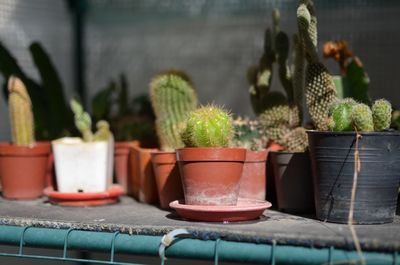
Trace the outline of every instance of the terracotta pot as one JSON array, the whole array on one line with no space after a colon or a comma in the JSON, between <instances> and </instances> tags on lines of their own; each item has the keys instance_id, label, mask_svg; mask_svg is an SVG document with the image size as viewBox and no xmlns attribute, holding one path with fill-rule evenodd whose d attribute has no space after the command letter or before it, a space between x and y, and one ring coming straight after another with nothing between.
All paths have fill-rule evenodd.
<instances>
[{"instance_id":1,"label":"terracotta pot","mask_svg":"<svg viewBox=\"0 0 400 265\"><path fill-rule=\"evenodd\" d=\"M242 198L262 200L266 200L266 182L267 184L266 175L266 162L268 150L264 149L265 150L255 151L247 150L246 155L246 159L244 163L242 175L240 182L240 186L239 197Z\"/></svg>"},{"instance_id":2,"label":"terracotta pot","mask_svg":"<svg viewBox=\"0 0 400 265\"><path fill-rule=\"evenodd\" d=\"M128 164L129 160L129 156L131 152L131 147L136 145L136 146L140 145L138 141L128 141L124 142L116 142L115 144L114 159L114 170L116 181L117 183L121 185L124 191L124 193L126 193L128 188L128 175L132 172L130 172Z\"/></svg>"},{"instance_id":3,"label":"terracotta pot","mask_svg":"<svg viewBox=\"0 0 400 265\"><path fill-rule=\"evenodd\" d=\"M158 194L160 200L160 204L161 208L168 209L170 202L184 198L182 184L177 163L176 162L176 152L165 152L160 151L151 153L151 158L154 171Z\"/></svg>"},{"instance_id":4,"label":"terracotta pot","mask_svg":"<svg viewBox=\"0 0 400 265\"><path fill-rule=\"evenodd\" d=\"M279 151L281 152L270 152L271 159L273 167L275 180L275 185L277 196L277 206L279 210L292 213L314 213L315 211L313 191L313 185L311 168L311 164L308 152L292 153L294 152Z\"/></svg>"},{"instance_id":5,"label":"terracotta pot","mask_svg":"<svg viewBox=\"0 0 400 265\"><path fill-rule=\"evenodd\" d=\"M159 150L152 148L142 148L139 146L132 146L131 149L130 163L131 171L131 175L128 181L128 194L139 200L141 202L152 204L158 203L158 195L154 173L153 168L151 162L151 153Z\"/></svg>"},{"instance_id":6,"label":"terracotta pot","mask_svg":"<svg viewBox=\"0 0 400 265\"><path fill-rule=\"evenodd\" d=\"M191 205L236 205L238 199L240 179L242 174L243 166L246 155L246 149L242 148L182 148L177 150L177 158L182 180L184 191L185 203Z\"/></svg>"},{"instance_id":7,"label":"terracotta pot","mask_svg":"<svg viewBox=\"0 0 400 265\"><path fill-rule=\"evenodd\" d=\"M42 196L46 181L46 175L48 171L48 160L51 150L51 146L49 142L38 142L32 147L22 147L7 143L0 143L0 173L2 185L2 193L5 198L10 199L34 199Z\"/></svg>"}]
</instances>

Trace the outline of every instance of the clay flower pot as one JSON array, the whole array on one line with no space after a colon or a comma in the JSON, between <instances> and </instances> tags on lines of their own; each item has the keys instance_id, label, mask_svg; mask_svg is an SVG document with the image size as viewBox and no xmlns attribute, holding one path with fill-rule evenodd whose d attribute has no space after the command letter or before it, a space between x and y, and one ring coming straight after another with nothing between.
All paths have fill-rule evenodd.
<instances>
[{"instance_id":1,"label":"clay flower pot","mask_svg":"<svg viewBox=\"0 0 400 265\"><path fill-rule=\"evenodd\" d=\"M46 181L46 175L48 171L48 160L51 150L51 146L49 142L39 142L31 147L24 147L6 143L0 143L0 172L2 187L2 193L5 198L10 199L34 199L42 196Z\"/></svg>"},{"instance_id":2,"label":"clay flower pot","mask_svg":"<svg viewBox=\"0 0 400 265\"><path fill-rule=\"evenodd\" d=\"M114 169L116 180L117 183L121 185L124 191L124 193L126 193L128 188L128 179L130 172L128 162L129 164L129 156L131 152L131 147L136 145L136 146L140 143L137 141L126 141L122 142L116 142L114 148L115 146L114 155Z\"/></svg>"},{"instance_id":3,"label":"clay flower pot","mask_svg":"<svg viewBox=\"0 0 400 265\"><path fill-rule=\"evenodd\" d=\"M247 150L246 155L246 159L244 163L242 176L240 182L240 186L239 197L241 198L262 200L266 200L266 182L267 184L266 175L266 161L268 153L268 150L264 149L265 150L255 151Z\"/></svg>"},{"instance_id":4,"label":"clay flower pot","mask_svg":"<svg viewBox=\"0 0 400 265\"><path fill-rule=\"evenodd\" d=\"M151 153L151 159L153 166L160 203L161 208L168 209L170 202L184 198L182 184L177 163L176 162L176 152L165 152L159 151Z\"/></svg>"},{"instance_id":5,"label":"clay flower pot","mask_svg":"<svg viewBox=\"0 0 400 265\"><path fill-rule=\"evenodd\" d=\"M151 153L158 150L154 148L143 148L138 145L131 147L130 165L131 169L131 175L128 181L128 194L139 200L141 202L152 204L158 203L158 195L156 183L153 169L151 161Z\"/></svg>"},{"instance_id":6,"label":"clay flower pot","mask_svg":"<svg viewBox=\"0 0 400 265\"><path fill-rule=\"evenodd\" d=\"M185 203L191 205L236 205L238 200L240 179L242 174L243 166L246 156L246 149L242 148L182 148L177 150L177 158L182 180L184 191Z\"/></svg>"}]
</instances>

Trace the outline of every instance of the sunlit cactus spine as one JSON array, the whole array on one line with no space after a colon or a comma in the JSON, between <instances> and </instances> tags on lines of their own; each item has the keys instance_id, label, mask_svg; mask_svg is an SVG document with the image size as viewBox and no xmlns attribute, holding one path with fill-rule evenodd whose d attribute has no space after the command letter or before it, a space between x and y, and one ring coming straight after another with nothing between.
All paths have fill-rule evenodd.
<instances>
[{"instance_id":1,"label":"sunlit cactus spine","mask_svg":"<svg viewBox=\"0 0 400 265\"><path fill-rule=\"evenodd\" d=\"M353 107L352 116L353 124L356 131L363 132L370 132L374 131L374 125L372 113L370 107L362 103L359 103Z\"/></svg>"},{"instance_id":2,"label":"sunlit cactus spine","mask_svg":"<svg viewBox=\"0 0 400 265\"><path fill-rule=\"evenodd\" d=\"M227 111L220 107L209 105L200 108L191 112L186 122L186 128L182 133L182 137L186 147L228 147L234 135L234 130L231 116Z\"/></svg>"},{"instance_id":3,"label":"sunlit cactus spine","mask_svg":"<svg viewBox=\"0 0 400 265\"><path fill-rule=\"evenodd\" d=\"M93 134L91 129L92 125L92 121L90 115L86 112L83 109L82 105L75 99L71 99L70 104L70 106L74 114L75 125L77 129L81 132L83 140L86 142L92 142L94 139Z\"/></svg>"},{"instance_id":4,"label":"sunlit cactus spine","mask_svg":"<svg viewBox=\"0 0 400 265\"><path fill-rule=\"evenodd\" d=\"M160 74L153 79L150 84L150 94L152 106L156 117L156 128L160 144L161 150L170 151L185 146L181 138L181 132L184 128L186 116L190 112L196 109L198 103L197 96L189 78L185 73L176 70L172 70Z\"/></svg>"},{"instance_id":5,"label":"sunlit cactus spine","mask_svg":"<svg viewBox=\"0 0 400 265\"><path fill-rule=\"evenodd\" d=\"M9 110L11 127L12 135L12 141L15 145L22 146L31 146L35 143L34 130L34 124L31 100L25 86L22 81L18 78L14 76L10 76L8 81L9 103Z\"/></svg>"},{"instance_id":6,"label":"sunlit cactus spine","mask_svg":"<svg viewBox=\"0 0 400 265\"><path fill-rule=\"evenodd\" d=\"M374 130L377 131L382 131L387 129L390 127L392 116L392 108L391 103L384 99L380 99L375 101L372 107L372 113L374 125Z\"/></svg>"}]
</instances>

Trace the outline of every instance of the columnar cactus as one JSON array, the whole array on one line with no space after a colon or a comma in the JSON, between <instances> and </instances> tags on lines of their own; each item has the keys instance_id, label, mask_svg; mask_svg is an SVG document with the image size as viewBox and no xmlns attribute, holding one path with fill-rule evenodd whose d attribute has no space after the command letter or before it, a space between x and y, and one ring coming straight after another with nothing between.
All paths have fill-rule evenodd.
<instances>
[{"instance_id":1,"label":"columnar cactus","mask_svg":"<svg viewBox=\"0 0 400 265\"><path fill-rule=\"evenodd\" d=\"M306 56L308 63L306 70L306 103L311 117L317 129L322 130L327 130L329 127L329 120L328 116L330 105L337 100L336 91L332 78L325 66L319 61L317 49L317 22L314 7L311 0L302 0L298 8L297 13L298 27L300 36L305 46Z\"/></svg>"},{"instance_id":2,"label":"columnar cactus","mask_svg":"<svg viewBox=\"0 0 400 265\"><path fill-rule=\"evenodd\" d=\"M187 75L178 71L167 71L156 76L150 83L150 94L152 106L156 117L156 128L160 144L161 150L170 151L185 146L181 138L181 132L184 128L186 116L188 113L196 109L198 102L196 94Z\"/></svg>"},{"instance_id":3,"label":"columnar cactus","mask_svg":"<svg viewBox=\"0 0 400 265\"><path fill-rule=\"evenodd\" d=\"M234 134L232 119L229 113L222 108L208 105L191 112L186 122L186 127L182 134L182 138L186 147L225 147L229 146Z\"/></svg>"},{"instance_id":4,"label":"columnar cactus","mask_svg":"<svg viewBox=\"0 0 400 265\"><path fill-rule=\"evenodd\" d=\"M12 135L12 141L15 145L22 146L30 146L35 143L34 130L34 124L31 100L25 86L22 81L18 78L14 76L10 76L8 81L9 103L9 110L11 127Z\"/></svg>"},{"instance_id":5,"label":"columnar cactus","mask_svg":"<svg viewBox=\"0 0 400 265\"><path fill-rule=\"evenodd\" d=\"M75 99L71 99L70 104L72 110L74 114L75 121L75 125L77 128L81 133L84 141L87 142L91 142L94 140L92 130L91 131L92 121L90 115L86 112L84 112L83 108L80 103L76 100Z\"/></svg>"},{"instance_id":6,"label":"columnar cactus","mask_svg":"<svg viewBox=\"0 0 400 265\"><path fill-rule=\"evenodd\" d=\"M278 17L276 11L273 15L273 28L278 29L269 34L268 30L265 38L264 53L261 59L258 67L250 68L248 78L251 86L250 93L257 91L264 97L257 101L258 105L253 106L263 128L268 138L285 147L290 151L303 151L308 147L306 134L290 134L290 130L300 127L302 122L302 103L303 99L304 67L305 56L303 42L295 35L293 39L294 47L294 66L289 66L288 60L289 54L289 38L284 32L278 30L279 15ZM286 92L286 96L279 92L269 90L271 83L272 66L276 61L278 65L278 71L280 80ZM259 81L264 75L264 69L267 64L269 73L268 79L264 77L262 80L269 80L261 86ZM302 145L294 148L293 143L298 143ZM296 137L304 137L300 140ZM251 103L254 103L254 98Z\"/></svg>"}]
</instances>

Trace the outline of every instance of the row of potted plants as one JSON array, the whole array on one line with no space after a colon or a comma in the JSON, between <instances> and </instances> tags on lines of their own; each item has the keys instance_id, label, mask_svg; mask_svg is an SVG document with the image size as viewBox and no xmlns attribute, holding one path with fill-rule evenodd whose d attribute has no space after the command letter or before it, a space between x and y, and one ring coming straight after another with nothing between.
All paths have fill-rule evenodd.
<instances>
[{"instance_id":1,"label":"row of potted plants","mask_svg":"<svg viewBox=\"0 0 400 265\"><path fill-rule=\"evenodd\" d=\"M146 203L156 203L159 199L162 208L168 208L171 202L184 198L187 205L212 205L233 206L238 205L238 198L265 200L266 187L276 186L278 209L299 212L316 211L317 219L346 223L353 207L354 223L376 223L389 222L393 220L400 181L397 159L399 150L398 132L389 130L392 108L387 100L377 100L372 105L365 91L368 82L361 83L353 81L350 69L357 67L357 78L365 81L366 75L359 63L355 63L342 78L335 82L319 58L317 48L317 19L312 1L300 1L297 14L299 32L293 37L294 58L289 58L289 37L279 29L279 12L275 10L272 15L274 28L266 30L263 54L258 64L249 69L250 97L257 118L256 122L238 119L234 121L224 109L209 105L199 107L197 96L191 80L184 72L173 70L160 73L150 83L151 104L156 117L155 126L159 141L159 148L144 148L140 142L118 143L114 146L114 140L107 122L99 121L97 132L92 133L90 117L75 100L70 103L75 116L75 124L83 138L63 138L52 142L55 164L58 190L62 192L96 192L106 190L112 183L112 164L114 160L117 179L127 193ZM16 157L16 153L9 150L16 145L25 157L30 152L38 152L40 159L34 160L34 165L44 165L39 175L50 175L48 157L51 151L50 143L34 143L32 104L21 80L12 76L9 80L9 103L14 145L6 144L0 145L0 173L3 185L3 197L16 198L8 188L10 179L23 186L32 193L22 198L40 197L44 186L44 177L34 194L30 189L35 185L25 183L25 174L34 172L33 167L17 167L12 178L4 177L5 168L9 168L10 160L9 155ZM275 63L285 93L270 91ZM308 110L315 130L307 130L303 125L303 108ZM270 150L274 177L266 173L266 159ZM95 179L102 180L100 186L92 186ZM78 180L72 184L68 184L75 176ZM363 91L360 95L347 91ZM340 95L348 95L353 98L341 98ZM266 150L266 144L268 138L270 148ZM304 94L306 106L302 106ZM28 165L20 160L19 165ZM98 165L104 167L96 171Z\"/></svg>"}]
</instances>

